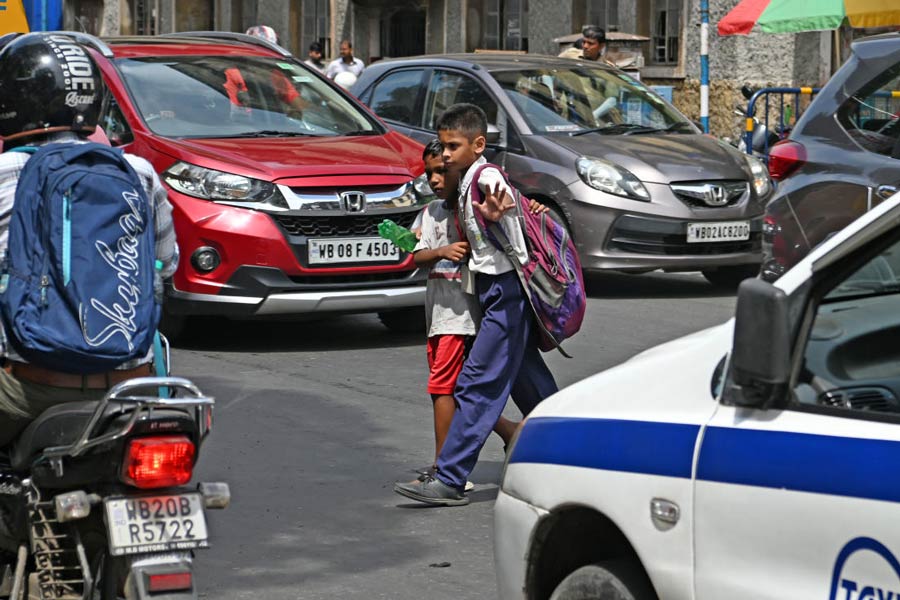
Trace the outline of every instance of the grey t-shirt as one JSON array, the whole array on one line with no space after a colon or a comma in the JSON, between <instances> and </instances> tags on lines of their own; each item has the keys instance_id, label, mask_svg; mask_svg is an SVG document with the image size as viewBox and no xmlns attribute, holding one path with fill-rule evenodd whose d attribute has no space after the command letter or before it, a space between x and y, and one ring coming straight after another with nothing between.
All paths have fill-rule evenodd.
<instances>
[{"instance_id":1,"label":"grey t-shirt","mask_svg":"<svg viewBox=\"0 0 900 600\"><path fill-rule=\"evenodd\" d=\"M431 267L426 286L426 317L428 337L451 334L468 335L476 334L481 315L477 299L472 295L463 292L461 281L465 261L458 263L442 258ZM444 200L437 200L430 203L422 212L421 237L415 248L416 251L426 249L434 250L462 240L455 223L455 210L449 209Z\"/></svg>"}]
</instances>

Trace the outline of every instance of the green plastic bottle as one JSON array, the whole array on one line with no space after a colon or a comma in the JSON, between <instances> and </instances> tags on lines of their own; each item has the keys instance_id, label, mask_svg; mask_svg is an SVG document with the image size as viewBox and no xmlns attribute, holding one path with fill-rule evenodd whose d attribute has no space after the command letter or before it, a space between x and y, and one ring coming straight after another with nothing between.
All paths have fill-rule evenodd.
<instances>
[{"instance_id":1,"label":"green plastic bottle","mask_svg":"<svg viewBox=\"0 0 900 600\"><path fill-rule=\"evenodd\" d=\"M384 219L378 226L378 231L380 236L390 241L397 247L406 252L412 252L418 241L415 233L389 219Z\"/></svg>"}]
</instances>

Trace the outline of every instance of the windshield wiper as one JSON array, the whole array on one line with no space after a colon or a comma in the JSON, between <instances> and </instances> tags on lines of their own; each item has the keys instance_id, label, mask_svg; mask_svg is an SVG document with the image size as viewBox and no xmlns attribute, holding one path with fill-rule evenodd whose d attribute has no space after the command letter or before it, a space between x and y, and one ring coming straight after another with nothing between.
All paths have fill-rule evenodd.
<instances>
[{"instance_id":1,"label":"windshield wiper","mask_svg":"<svg viewBox=\"0 0 900 600\"><path fill-rule=\"evenodd\" d=\"M242 132L219 137L253 138L256 137L302 137L311 136L316 137L316 134L293 131L269 130L261 130L257 131Z\"/></svg>"},{"instance_id":2,"label":"windshield wiper","mask_svg":"<svg viewBox=\"0 0 900 600\"><path fill-rule=\"evenodd\" d=\"M694 129L690 124L686 122L678 121L669 126L663 130L668 133L677 131L681 128L685 128L689 133L695 133Z\"/></svg>"},{"instance_id":3,"label":"windshield wiper","mask_svg":"<svg viewBox=\"0 0 900 600\"><path fill-rule=\"evenodd\" d=\"M380 135L380 133L373 129L368 130L357 130L346 132L339 133L338 135L343 136L367 136Z\"/></svg>"},{"instance_id":4,"label":"windshield wiper","mask_svg":"<svg viewBox=\"0 0 900 600\"><path fill-rule=\"evenodd\" d=\"M607 135L614 135L618 134L625 135L630 135L638 133L654 133L664 131L659 129L630 123L620 123L601 127L588 129L570 133L569 135L573 137L593 133L597 133Z\"/></svg>"}]
</instances>

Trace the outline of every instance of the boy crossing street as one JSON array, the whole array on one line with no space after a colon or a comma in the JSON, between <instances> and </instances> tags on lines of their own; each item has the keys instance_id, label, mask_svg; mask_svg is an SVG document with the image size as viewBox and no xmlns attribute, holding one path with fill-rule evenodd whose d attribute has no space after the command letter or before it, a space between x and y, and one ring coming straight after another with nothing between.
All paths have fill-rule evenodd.
<instances>
[{"instance_id":1,"label":"boy crossing street","mask_svg":"<svg viewBox=\"0 0 900 600\"><path fill-rule=\"evenodd\" d=\"M487 161L482 157L486 144L487 121L482 109L470 104L457 104L447 109L438 121L438 131L443 150L443 162L448 174L459 176L460 224L468 242L471 255L467 266L474 279L462 284L476 293L482 312L481 326L458 378L454 396L458 407L439 455L435 474L410 483L397 483L393 489L399 494L426 504L452 506L469 504L464 491L465 483L491 430L499 417L510 394L523 415L527 416L540 401L557 391L557 385L539 352L531 309L510 259L492 244L478 224L474 211L479 211L485 220L499 223L523 265L528 259L524 234L514 214L508 211L514 205L512 192L497 169L487 168L482 171L477 182L473 180L478 167ZM483 193L484 203L473 203L471 188L476 184Z\"/></svg>"}]
</instances>

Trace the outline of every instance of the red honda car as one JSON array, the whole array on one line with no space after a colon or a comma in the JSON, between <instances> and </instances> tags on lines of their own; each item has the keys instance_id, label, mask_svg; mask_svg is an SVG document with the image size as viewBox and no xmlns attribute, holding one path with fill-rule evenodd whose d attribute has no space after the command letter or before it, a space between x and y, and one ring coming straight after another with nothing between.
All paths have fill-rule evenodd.
<instances>
[{"instance_id":1,"label":"red honda car","mask_svg":"<svg viewBox=\"0 0 900 600\"><path fill-rule=\"evenodd\" d=\"M377 225L385 218L409 227L422 206L432 199L423 170L420 144L390 130L362 104L279 47L243 34L205 32L151 37L112 38L102 42L89 36L77 36L91 49L109 89L100 122L112 144L151 161L166 186L173 208L181 262L166 291L164 330L177 334L188 315L222 315L240 318L334 312L377 312L387 327L401 331L421 326L425 274L416 269L411 256L378 237Z\"/></svg>"}]
</instances>

